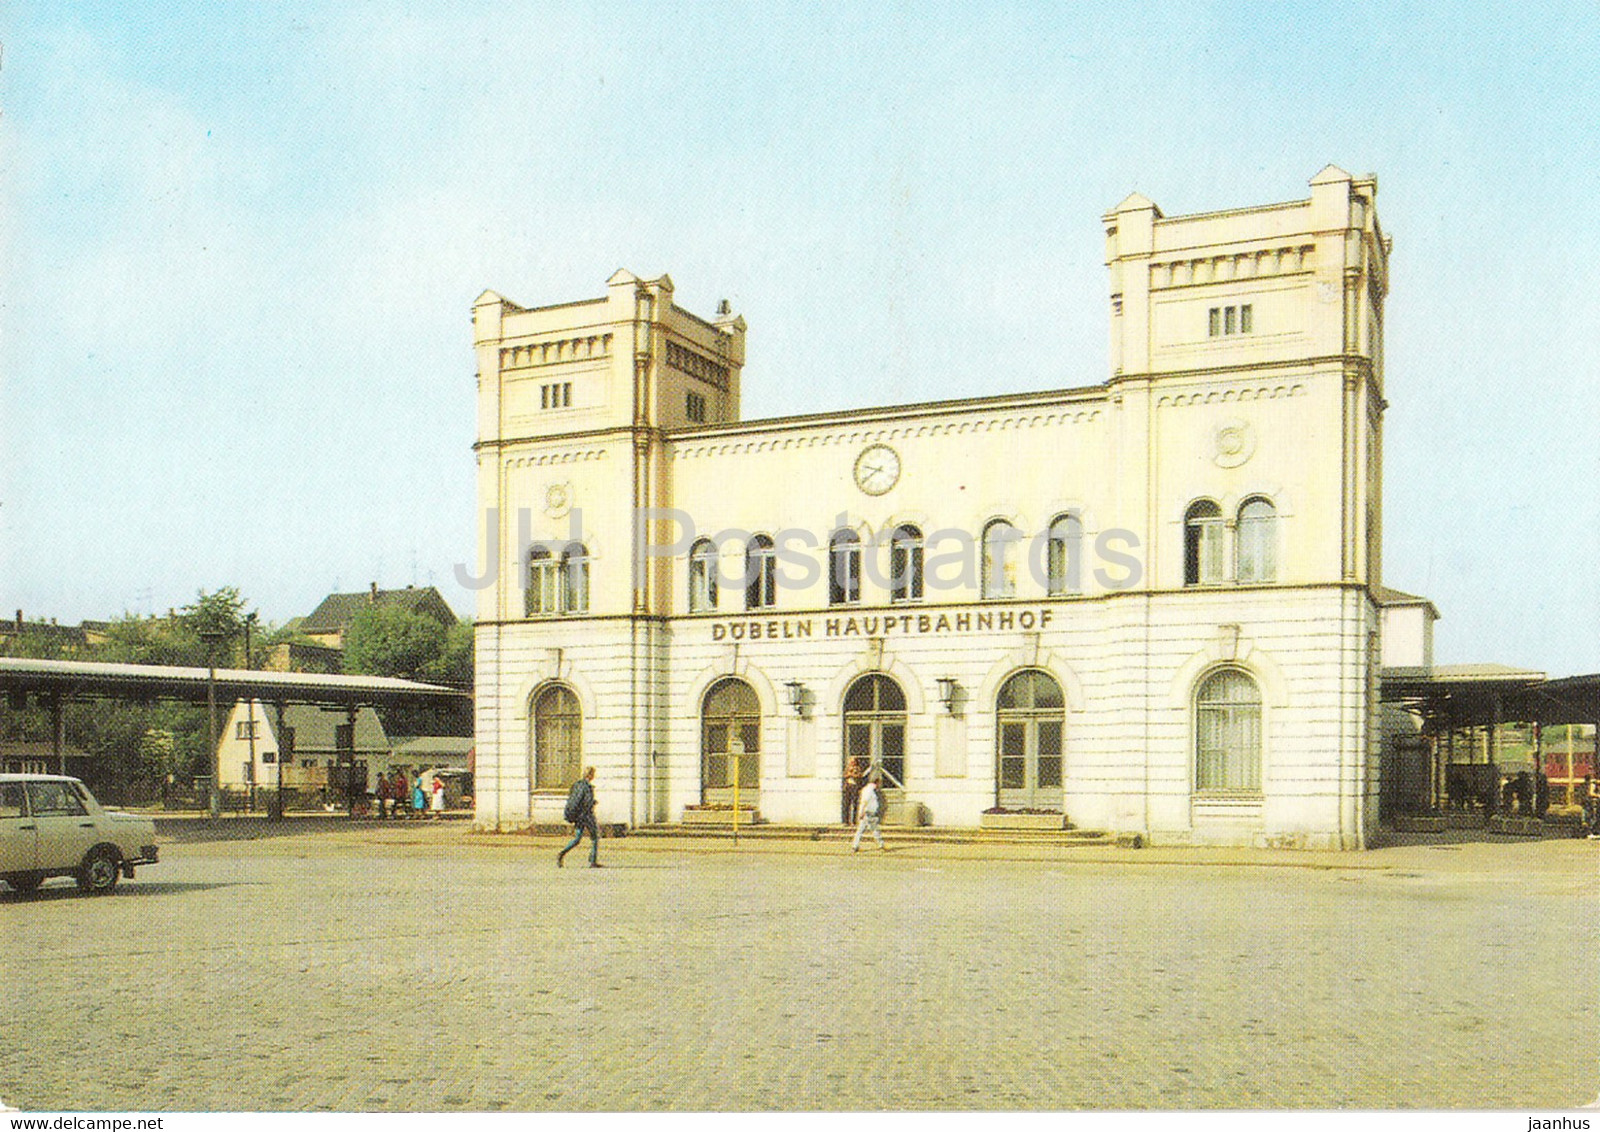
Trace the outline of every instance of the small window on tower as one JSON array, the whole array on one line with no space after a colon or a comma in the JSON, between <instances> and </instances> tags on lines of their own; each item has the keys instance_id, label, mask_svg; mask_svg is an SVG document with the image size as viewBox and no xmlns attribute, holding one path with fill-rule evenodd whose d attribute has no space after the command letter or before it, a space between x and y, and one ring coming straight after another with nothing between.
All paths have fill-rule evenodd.
<instances>
[{"instance_id":1,"label":"small window on tower","mask_svg":"<svg viewBox=\"0 0 1600 1132\"><path fill-rule=\"evenodd\" d=\"M689 391L686 395L686 415L690 421L703 423L706 419L706 401L703 395Z\"/></svg>"},{"instance_id":2,"label":"small window on tower","mask_svg":"<svg viewBox=\"0 0 1600 1132\"><path fill-rule=\"evenodd\" d=\"M1220 335L1222 326L1221 321L1221 308L1212 307L1208 313L1208 332L1210 337L1215 337Z\"/></svg>"},{"instance_id":3,"label":"small window on tower","mask_svg":"<svg viewBox=\"0 0 1600 1132\"><path fill-rule=\"evenodd\" d=\"M1251 333L1253 329L1253 309L1251 305L1245 304L1240 307L1240 333Z\"/></svg>"},{"instance_id":4,"label":"small window on tower","mask_svg":"<svg viewBox=\"0 0 1600 1132\"><path fill-rule=\"evenodd\" d=\"M1224 335L1231 335L1237 332L1237 308L1233 306L1227 306L1224 312Z\"/></svg>"}]
</instances>

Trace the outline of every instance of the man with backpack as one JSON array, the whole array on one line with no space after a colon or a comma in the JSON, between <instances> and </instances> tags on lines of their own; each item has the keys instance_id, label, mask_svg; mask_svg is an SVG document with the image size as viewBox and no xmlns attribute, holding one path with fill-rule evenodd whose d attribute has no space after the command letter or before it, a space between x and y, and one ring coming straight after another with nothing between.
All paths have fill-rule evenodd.
<instances>
[{"instance_id":1,"label":"man with backpack","mask_svg":"<svg viewBox=\"0 0 1600 1132\"><path fill-rule=\"evenodd\" d=\"M874 773L863 786L859 799L859 820L852 845L852 852L859 851L863 831L870 830L877 843L880 850L887 850L879 829L884 803L884 798L879 775Z\"/></svg>"},{"instance_id":2,"label":"man with backpack","mask_svg":"<svg viewBox=\"0 0 1600 1132\"><path fill-rule=\"evenodd\" d=\"M557 862L558 868L563 866L566 853L580 844L586 831L591 839L590 867L601 867L597 859L598 847L598 832L595 814L596 801L592 783L596 770L591 766L584 771L569 793L564 812L564 818L575 826L573 838L558 854Z\"/></svg>"}]
</instances>

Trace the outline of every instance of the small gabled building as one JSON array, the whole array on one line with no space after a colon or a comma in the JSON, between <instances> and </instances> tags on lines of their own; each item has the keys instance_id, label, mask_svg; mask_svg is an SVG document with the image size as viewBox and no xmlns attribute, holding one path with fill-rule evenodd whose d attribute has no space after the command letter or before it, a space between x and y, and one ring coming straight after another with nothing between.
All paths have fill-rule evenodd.
<instances>
[{"instance_id":1,"label":"small gabled building","mask_svg":"<svg viewBox=\"0 0 1600 1132\"><path fill-rule=\"evenodd\" d=\"M357 616L365 609L375 606L396 606L432 618L447 627L454 625L458 618L436 588L408 586L402 589L381 590L374 581L366 592L329 594L297 627L300 633L315 644L334 649L343 649L346 634Z\"/></svg>"}]
</instances>

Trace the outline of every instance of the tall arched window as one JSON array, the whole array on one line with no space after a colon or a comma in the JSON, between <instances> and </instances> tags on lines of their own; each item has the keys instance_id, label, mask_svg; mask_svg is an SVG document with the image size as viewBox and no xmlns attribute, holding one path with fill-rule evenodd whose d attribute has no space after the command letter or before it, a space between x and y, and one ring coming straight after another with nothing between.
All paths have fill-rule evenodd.
<instances>
[{"instance_id":1,"label":"tall arched window","mask_svg":"<svg viewBox=\"0 0 1600 1132\"><path fill-rule=\"evenodd\" d=\"M1041 670L1023 670L1005 681L996 697L998 801L1002 807L1058 809L1063 804L1062 767L1065 714L1064 697L1058 681Z\"/></svg>"},{"instance_id":2,"label":"tall arched window","mask_svg":"<svg viewBox=\"0 0 1600 1132\"><path fill-rule=\"evenodd\" d=\"M561 559L562 586L561 591L561 612L574 613L587 611L589 603L589 555L585 545L574 542L568 544L563 551Z\"/></svg>"},{"instance_id":3,"label":"tall arched window","mask_svg":"<svg viewBox=\"0 0 1600 1132\"><path fill-rule=\"evenodd\" d=\"M776 591L775 578L775 549L771 539L763 535L755 535L747 545L745 567L746 607L750 609L770 607L775 604Z\"/></svg>"},{"instance_id":4,"label":"tall arched window","mask_svg":"<svg viewBox=\"0 0 1600 1132\"><path fill-rule=\"evenodd\" d=\"M828 560L829 604L852 604L860 601L861 553L860 539L854 530L844 528L835 532L830 539Z\"/></svg>"},{"instance_id":5,"label":"tall arched window","mask_svg":"<svg viewBox=\"0 0 1600 1132\"><path fill-rule=\"evenodd\" d=\"M1253 678L1241 670L1226 667L1211 674L1200 687L1196 700L1196 789L1202 791L1259 793L1261 787L1262 705L1259 689Z\"/></svg>"},{"instance_id":6,"label":"tall arched window","mask_svg":"<svg viewBox=\"0 0 1600 1132\"><path fill-rule=\"evenodd\" d=\"M689 607L691 612L703 612L716 610L718 601L717 583L718 563L718 550L710 539L701 539L695 543L691 550L689 564Z\"/></svg>"},{"instance_id":7,"label":"tall arched window","mask_svg":"<svg viewBox=\"0 0 1600 1132\"><path fill-rule=\"evenodd\" d=\"M846 692L843 705L845 724L845 759L860 759L872 771L881 771L885 789L903 789L905 776L905 734L907 723L906 703L903 691L892 678L880 674L868 674L857 679Z\"/></svg>"},{"instance_id":8,"label":"tall arched window","mask_svg":"<svg viewBox=\"0 0 1600 1132\"><path fill-rule=\"evenodd\" d=\"M920 600L923 595L924 540L921 530L914 525L904 524L897 527L891 536L890 563L891 599L895 601Z\"/></svg>"},{"instance_id":9,"label":"tall arched window","mask_svg":"<svg viewBox=\"0 0 1600 1132\"><path fill-rule=\"evenodd\" d=\"M1017 528L1004 519L997 519L990 522L983 530L982 593L983 598L1009 598L1016 596L1015 562L1016 556L1015 544L1021 539Z\"/></svg>"},{"instance_id":10,"label":"tall arched window","mask_svg":"<svg viewBox=\"0 0 1600 1132\"><path fill-rule=\"evenodd\" d=\"M1189 585L1218 583L1223 580L1223 547L1224 523L1220 506L1208 499L1201 499L1190 506L1185 517L1185 545L1184 584Z\"/></svg>"},{"instance_id":11,"label":"tall arched window","mask_svg":"<svg viewBox=\"0 0 1600 1132\"><path fill-rule=\"evenodd\" d=\"M577 698L571 690L561 685L549 685L535 697L531 719L534 775L534 788L538 790L566 790L577 780L582 771L581 710Z\"/></svg>"},{"instance_id":12,"label":"tall arched window","mask_svg":"<svg viewBox=\"0 0 1600 1132\"><path fill-rule=\"evenodd\" d=\"M1047 550L1047 593L1057 595L1079 592L1082 587L1082 552L1083 530L1081 521L1076 515L1068 513L1055 518L1049 528Z\"/></svg>"},{"instance_id":13,"label":"tall arched window","mask_svg":"<svg viewBox=\"0 0 1600 1132\"><path fill-rule=\"evenodd\" d=\"M754 689L745 681L735 678L725 678L714 683L705 695L702 705L702 798L706 802L730 800L733 781L733 756L738 755L738 776L742 806L748 793L760 788L760 704Z\"/></svg>"},{"instance_id":14,"label":"tall arched window","mask_svg":"<svg viewBox=\"0 0 1600 1132\"><path fill-rule=\"evenodd\" d=\"M561 586L560 565L545 546L535 546L530 549L527 582L525 593L525 615L530 617L554 614L560 611Z\"/></svg>"},{"instance_id":15,"label":"tall arched window","mask_svg":"<svg viewBox=\"0 0 1600 1132\"><path fill-rule=\"evenodd\" d=\"M1236 578L1240 582L1270 582L1277 578L1277 553L1276 512L1273 503L1259 496L1245 501L1239 510L1237 528L1238 565Z\"/></svg>"}]
</instances>

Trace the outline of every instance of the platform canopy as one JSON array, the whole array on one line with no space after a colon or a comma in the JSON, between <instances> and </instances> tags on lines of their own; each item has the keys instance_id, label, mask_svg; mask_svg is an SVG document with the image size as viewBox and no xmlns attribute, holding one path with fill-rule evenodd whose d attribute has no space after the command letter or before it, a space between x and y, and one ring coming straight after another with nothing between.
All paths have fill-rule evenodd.
<instances>
[{"instance_id":1,"label":"platform canopy","mask_svg":"<svg viewBox=\"0 0 1600 1132\"><path fill-rule=\"evenodd\" d=\"M219 703L253 699L271 703L385 707L461 704L471 700L468 692L449 687L386 677L51 660L0 657L0 694L71 698L103 698L137 702L172 700L205 703L213 691Z\"/></svg>"},{"instance_id":2,"label":"platform canopy","mask_svg":"<svg viewBox=\"0 0 1600 1132\"><path fill-rule=\"evenodd\" d=\"M1444 728L1487 726L1503 722L1538 722L1544 725L1600 723L1600 673L1551 680L1542 672L1492 664L1385 668L1382 674L1382 701L1413 710Z\"/></svg>"}]
</instances>

